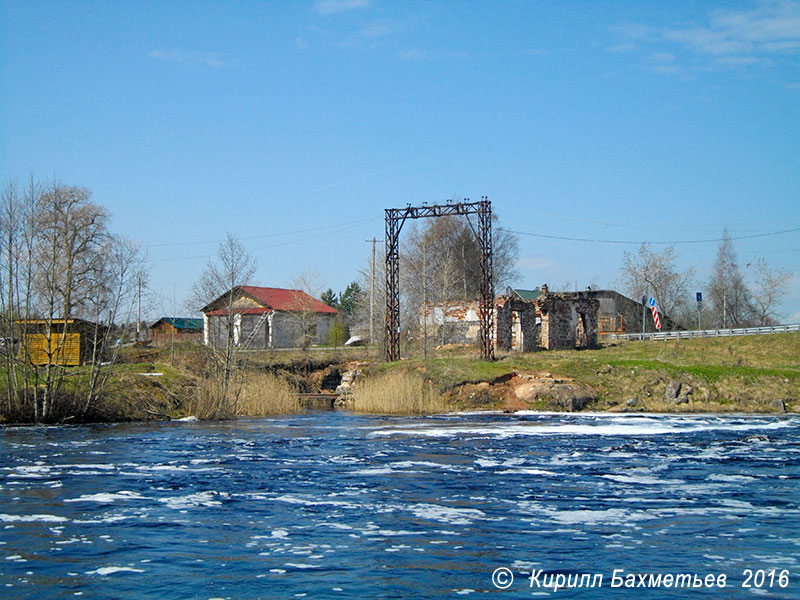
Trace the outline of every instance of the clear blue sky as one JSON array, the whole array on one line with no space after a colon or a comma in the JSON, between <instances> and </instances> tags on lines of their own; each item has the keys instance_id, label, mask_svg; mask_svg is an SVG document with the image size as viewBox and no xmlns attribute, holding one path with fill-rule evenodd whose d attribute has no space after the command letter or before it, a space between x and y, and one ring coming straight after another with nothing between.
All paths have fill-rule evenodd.
<instances>
[{"instance_id":1,"label":"clear blue sky","mask_svg":"<svg viewBox=\"0 0 800 600\"><path fill-rule=\"evenodd\" d=\"M642 242L718 239L724 226L736 237L800 228L800 1L391 2L386 0L45 2L0 0L0 179L21 181L30 176L86 187L113 215L112 230L142 242L152 261L151 287L158 293L152 316L177 312L206 261L229 230L243 240L259 262L256 284L286 288L302 270L319 272L323 286L342 291L368 261L369 237L383 238L383 208L488 195L503 227L535 234L634 242L628 245L520 236L519 287L578 285L618 286L623 252ZM760 257L800 275L800 232L736 241L741 268ZM718 244L678 244L680 266L695 266L701 291ZM800 321L800 277L796 277L782 311L785 321Z\"/></svg>"}]
</instances>

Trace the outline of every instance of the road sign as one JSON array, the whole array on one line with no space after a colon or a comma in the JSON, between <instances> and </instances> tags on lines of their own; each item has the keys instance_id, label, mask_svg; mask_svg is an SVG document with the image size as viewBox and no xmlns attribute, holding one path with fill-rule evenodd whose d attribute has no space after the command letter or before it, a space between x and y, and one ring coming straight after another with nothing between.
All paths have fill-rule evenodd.
<instances>
[{"instance_id":1,"label":"road sign","mask_svg":"<svg viewBox=\"0 0 800 600\"><path fill-rule=\"evenodd\" d=\"M650 297L648 302L651 309L652 314L656 329L660 331L661 327L660 321L658 313L658 310L655 299L652 297Z\"/></svg>"}]
</instances>

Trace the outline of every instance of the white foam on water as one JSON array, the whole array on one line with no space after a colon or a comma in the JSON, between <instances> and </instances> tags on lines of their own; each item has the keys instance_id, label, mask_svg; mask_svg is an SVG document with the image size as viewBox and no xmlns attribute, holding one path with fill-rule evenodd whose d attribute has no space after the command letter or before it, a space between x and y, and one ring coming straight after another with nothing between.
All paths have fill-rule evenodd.
<instances>
[{"instance_id":1,"label":"white foam on water","mask_svg":"<svg viewBox=\"0 0 800 600\"><path fill-rule=\"evenodd\" d=\"M512 458L502 461L498 461L490 459L478 459L473 461L480 466L488 468L495 467L509 467L518 466L524 464L525 459L521 458Z\"/></svg>"},{"instance_id":2,"label":"white foam on water","mask_svg":"<svg viewBox=\"0 0 800 600\"><path fill-rule=\"evenodd\" d=\"M416 504L407 508L415 515L420 518L455 525L469 525L475 520L486 520L487 518L485 513L477 509L448 507L434 504Z\"/></svg>"},{"instance_id":3,"label":"white foam on water","mask_svg":"<svg viewBox=\"0 0 800 600\"><path fill-rule=\"evenodd\" d=\"M95 519L84 520L76 519L73 522L77 524L94 524L113 523L125 520L133 519L138 517L131 515L126 516L124 515L113 515L111 516Z\"/></svg>"},{"instance_id":4,"label":"white foam on water","mask_svg":"<svg viewBox=\"0 0 800 600\"><path fill-rule=\"evenodd\" d=\"M142 573L146 571L130 567L121 567L111 566L109 567L102 567L95 570L86 572L87 575L95 575L106 576L123 572Z\"/></svg>"},{"instance_id":5,"label":"white foam on water","mask_svg":"<svg viewBox=\"0 0 800 600\"><path fill-rule=\"evenodd\" d=\"M316 564L300 563L285 563L284 567L285 566L297 569L316 569L321 568L321 565Z\"/></svg>"},{"instance_id":6,"label":"white foam on water","mask_svg":"<svg viewBox=\"0 0 800 600\"><path fill-rule=\"evenodd\" d=\"M605 525L628 526L633 522L655 519L657 516L647 513L627 510L622 508L613 508L604 510L547 510L551 519L563 524L574 525L578 524L587 525Z\"/></svg>"},{"instance_id":7,"label":"white foam on water","mask_svg":"<svg viewBox=\"0 0 800 600\"><path fill-rule=\"evenodd\" d=\"M283 529L276 529L271 532L271 537L274 538L286 538L289 536L289 532L287 530Z\"/></svg>"},{"instance_id":8,"label":"white foam on water","mask_svg":"<svg viewBox=\"0 0 800 600\"><path fill-rule=\"evenodd\" d=\"M382 475L397 474L405 472L406 473L411 473L414 471L396 471L389 467L378 467L374 468L358 469L350 472L351 474L356 475L365 475L369 476L376 475Z\"/></svg>"},{"instance_id":9,"label":"white foam on water","mask_svg":"<svg viewBox=\"0 0 800 600\"><path fill-rule=\"evenodd\" d=\"M415 535L419 535L418 532L411 531L399 530L379 529L375 531L368 531L369 535L374 536L391 537L400 536Z\"/></svg>"},{"instance_id":10,"label":"white foam on water","mask_svg":"<svg viewBox=\"0 0 800 600\"><path fill-rule=\"evenodd\" d=\"M0 514L0 521L7 522L65 522L69 520L67 518L54 515L44 514L20 515L16 515Z\"/></svg>"},{"instance_id":11,"label":"white foam on water","mask_svg":"<svg viewBox=\"0 0 800 600\"><path fill-rule=\"evenodd\" d=\"M738 483L757 480L757 477L745 475L735 475L717 474L715 473L708 476L707 479L711 481L722 482L727 482Z\"/></svg>"},{"instance_id":12,"label":"white foam on water","mask_svg":"<svg viewBox=\"0 0 800 600\"><path fill-rule=\"evenodd\" d=\"M532 468L521 468L517 469L512 469L502 470L497 472L498 475L504 475L519 474L523 475L544 476L557 476L558 474L554 472L540 469Z\"/></svg>"},{"instance_id":13,"label":"white foam on water","mask_svg":"<svg viewBox=\"0 0 800 600\"><path fill-rule=\"evenodd\" d=\"M225 499L229 496L226 492L206 491L177 497L163 498L157 500L172 509L184 509L196 507L207 507L218 506L222 504L221 499Z\"/></svg>"},{"instance_id":14,"label":"white foam on water","mask_svg":"<svg viewBox=\"0 0 800 600\"><path fill-rule=\"evenodd\" d=\"M417 467L427 467L455 472L464 471L464 467L444 463L440 463L429 461L400 461L398 462L391 463L391 466L396 468L405 469Z\"/></svg>"},{"instance_id":15,"label":"white foam on water","mask_svg":"<svg viewBox=\"0 0 800 600\"><path fill-rule=\"evenodd\" d=\"M45 478L50 476L51 468L50 466L41 464L33 465L18 466L13 469L13 472L7 475L8 478L19 478L38 479Z\"/></svg>"},{"instance_id":16,"label":"white foam on water","mask_svg":"<svg viewBox=\"0 0 800 600\"><path fill-rule=\"evenodd\" d=\"M362 507L358 504L347 502L331 500L314 500L288 495L282 495L274 498L275 501L308 506L336 506L344 508L359 508Z\"/></svg>"},{"instance_id":17,"label":"white foam on water","mask_svg":"<svg viewBox=\"0 0 800 600\"><path fill-rule=\"evenodd\" d=\"M87 502L112 503L118 500L126 500L149 499L135 492L123 490L115 493L100 493L84 495L77 498L65 499L64 502Z\"/></svg>"},{"instance_id":18,"label":"white foam on water","mask_svg":"<svg viewBox=\"0 0 800 600\"><path fill-rule=\"evenodd\" d=\"M786 564L794 565L798 562L795 558L791 556L775 555L753 555L753 558L757 560L772 564L777 564L781 565Z\"/></svg>"},{"instance_id":19,"label":"white foam on water","mask_svg":"<svg viewBox=\"0 0 800 600\"><path fill-rule=\"evenodd\" d=\"M184 472L189 471L189 467L186 465L173 465L164 464L160 465L141 465L136 467L137 471L152 472Z\"/></svg>"},{"instance_id":20,"label":"white foam on water","mask_svg":"<svg viewBox=\"0 0 800 600\"><path fill-rule=\"evenodd\" d=\"M324 522L320 523L316 523L316 527L327 527L335 529L344 530L353 530L352 526L343 523L331 522Z\"/></svg>"},{"instance_id":21,"label":"white foam on water","mask_svg":"<svg viewBox=\"0 0 800 600\"><path fill-rule=\"evenodd\" d=\"M644 436L691 433L706 431L735 431L739 432L773 430L795 426L794 419L774 421L751 416L747 422L741 422L743 418L729 419L692 416L688 417L662 416L626 417L582 414L579 418L587 423L574 423L575 415L570 416L571 421L558 423L528 422L511 421L469 426L454 426L430 424L421 424L416 426L388 427L373 430L368 437L417 436L432 438L447 438L467 436L490 437L501 439L524 436L579 435L606 436ZM570 414L564 413L565 418Z\"/></svg>"},{"instance_id":22,"label":"white foam on water","mask_svg":"<svg viewBox=\"0 0 800 600\"><path fill-rule=\"evenodd\" d=\"M363 462L363 460L356 457L349 456L345 455L340 455L338 456L333 456L326 459L330 462L340 464L355 464Z\"/></svg>"},{"instance_id":23,"label":"white foam on water","mask_svg":"<svg viewBox=\"0 0 800 600\"><path fill-rule=\"evenodd\" d=\"M619 475L613 474L605 474L600 477L620 483L625 483L641 485L666 485L670 484L675 485L679 485L685 483L683 480L659 478L645 475L623 474Z\"/></svg>"}]
</instances>

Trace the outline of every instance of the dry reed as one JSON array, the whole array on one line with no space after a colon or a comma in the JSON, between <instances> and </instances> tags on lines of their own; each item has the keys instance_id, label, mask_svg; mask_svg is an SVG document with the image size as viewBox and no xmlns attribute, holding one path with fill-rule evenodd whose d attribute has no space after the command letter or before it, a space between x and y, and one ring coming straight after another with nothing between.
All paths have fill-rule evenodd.
<instances>
[{"instance_id":1,"label":"dry reed","mask_svg":"<svg viewBox=\"0 0 800 600\"><path fill-rule=\"evenodd\" d=\"M249 373L243 383L238 400L236 414L240 416L263 416L279 414L290 414L302 412L297 392L286 380L274 375L263 373Z\"/></svg>"},{"instance_id":2,"label":"dry reed","mask_svg":"<svg viewBox=\"0 0 800 600\"><path fill-rule=\"evenodd\" d=\"M402 373L392 372L365 378L353 389L353 401L354 409L359 412L386 414L426 414L447 412L453 408L438 392L431 382L424 381L417 373Z\"/></svg>"}]
</instances>

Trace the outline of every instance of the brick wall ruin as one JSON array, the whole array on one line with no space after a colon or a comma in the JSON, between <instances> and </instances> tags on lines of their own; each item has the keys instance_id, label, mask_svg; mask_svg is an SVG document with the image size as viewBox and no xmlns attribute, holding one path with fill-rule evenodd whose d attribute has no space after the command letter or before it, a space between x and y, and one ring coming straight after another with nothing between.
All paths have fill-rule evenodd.
<instances>
[{"instance_id":1,"label":"brick wall ruin","mask_svg":"<svg viewBox=\"0 0 800 600\"><path fill-rule=\"evenodd\" d=\"M594 348L598 346L598 314L599 302L596 298L590 297L588 293L579 292L552 294L548 292L545 287L535 303L541 316L541 332L540 347L551 350L559 349Z\"/></svg>"},{"instance_id":2,"label":"brick wall ruin","mask_svg":"<svg viewBox=\"0 0 800 600\"><path fill-rule=\"evenodd\" d=\"M526 300L513 296L499 296L495 303L495 342L498 350L529 352L539 349L558 349L595 348L598 343L598 314L599 300L585 292L551 294L544 285L541 294L534 300ZM420 323L427 326L429 339L435 339L439 344L458 343L478 343L479 334L478 301L431 304L424 308Z\"/></svg>"}]
</instances>

